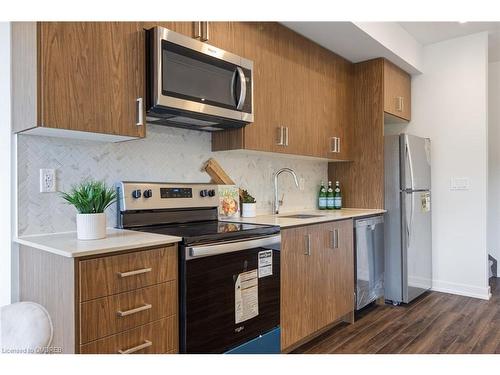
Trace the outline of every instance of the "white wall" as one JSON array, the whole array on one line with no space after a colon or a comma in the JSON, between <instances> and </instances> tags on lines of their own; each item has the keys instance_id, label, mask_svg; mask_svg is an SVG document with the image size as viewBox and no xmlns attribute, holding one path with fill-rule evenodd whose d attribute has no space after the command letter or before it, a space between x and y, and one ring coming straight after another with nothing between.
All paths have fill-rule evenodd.
<instances>
[{"instance_id":1,"label":"white wall","mask_svg":"<svg viewBox=\"0 0 500 375\"><path fill-rule=\"evenodd\" d=\"M488 86L489 90L488 99L489 103L488 112L488 140L489 146L488 171L489 175L488 184L488 249L491 255L497 259L500 264L500 146L500 60L489 64Z\"/></svg>"},{"instance_id":2,"label":"white wall","mask_svg":"<svg viewBox=\"0 0 500 375\"><path fill-rule=\"evenodd\" d=\"M1 199L0 210L0 306L11 302L11 199L11 136L10 113L10 24L7 22L0 22L0 182L0 201Z\"/></svg>"},{"instance_id":3,"label":"white wall","mask_svg":"<svg viewBox=\"0 0 500 375\"><path fill-rule=\"evenodd\" d=\"M396 60L401 58L401 62L397 64L407 71L412 73L417 72L424 72L423 63L423 48L421 44L401 26L396 22L353 22L353 24L390 51L396 56ZM414 69L408 69L404 67L405 63ZM396 63L399 61L392 61Z\"/></svg>"},{"instance_id":4,"label":"white wall","mask_svg":"<svg viewBox=\"0 0 500 375\"><path fill-rule=\"evenodd\" d=\"M409 133L432 138L432 147L433 271L433 289L441 291L483 298L488 298L487 243L488 133L487 95L488 63L488 38L485 32L425 46L423 50L423 74L412 79L412 120L408 128ZM470 189L466 191L449 191L451 177L466 177L470 179Z\"/></svg>"}]
</instances>

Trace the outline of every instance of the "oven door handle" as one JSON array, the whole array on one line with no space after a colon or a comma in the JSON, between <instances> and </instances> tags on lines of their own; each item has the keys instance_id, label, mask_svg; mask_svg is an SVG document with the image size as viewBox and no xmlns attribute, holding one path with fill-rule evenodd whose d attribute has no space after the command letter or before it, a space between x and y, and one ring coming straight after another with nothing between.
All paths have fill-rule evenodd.
<instances>
[{"instance_id":1,"label":"oven door handle","mask_svg":"<svg viewBox=\"0 0 500 375\"><path fill-rule=\"evenodd\" d=\"M190 258L204 257L245 250L255 248L269 248L274 245L279 245L281 242L281 235L273 235L275 236L264 237L243 241L235 241L223 243L209 245L186 247L187 252Z\"/></svg>"}]
</instances>

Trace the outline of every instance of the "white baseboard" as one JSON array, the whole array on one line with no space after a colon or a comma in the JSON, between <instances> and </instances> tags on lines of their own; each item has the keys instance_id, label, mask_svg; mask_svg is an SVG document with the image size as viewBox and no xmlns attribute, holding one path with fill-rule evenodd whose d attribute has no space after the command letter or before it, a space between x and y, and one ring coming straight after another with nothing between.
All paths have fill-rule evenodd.
<instances>
[{"instance_id":1,"label":"white baseboard","mask_svg":"<svg viewBox=\"0 0 500 375\"><path fill-rule=\"evenodd\" d=\"M446 281L437 280L433 280L431 290L439 292L447 293L488 300L491 298L491 294L490 287L485 288L463 284L450 282Z\"/></svg>"}]
</instances>

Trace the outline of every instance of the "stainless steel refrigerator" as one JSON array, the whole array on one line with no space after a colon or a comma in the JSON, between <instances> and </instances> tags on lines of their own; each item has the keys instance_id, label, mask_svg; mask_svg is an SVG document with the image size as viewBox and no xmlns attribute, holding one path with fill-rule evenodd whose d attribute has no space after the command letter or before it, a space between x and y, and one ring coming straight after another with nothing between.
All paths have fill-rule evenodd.
<instances>
[{"instance_id":1,"label":"stainless steel refrigerator","mask_svg":"<svg viewBox=\"0 0 500 375\"><path fill-rule=\"evenodd\" d=\"M405 134L393 136L385 136L385 207L387 211L385 222L385 299L391 301L395 304L408 303L432 287L432 246L431 223L431 172L430 139Z\"/></svg>"}]
</instances>

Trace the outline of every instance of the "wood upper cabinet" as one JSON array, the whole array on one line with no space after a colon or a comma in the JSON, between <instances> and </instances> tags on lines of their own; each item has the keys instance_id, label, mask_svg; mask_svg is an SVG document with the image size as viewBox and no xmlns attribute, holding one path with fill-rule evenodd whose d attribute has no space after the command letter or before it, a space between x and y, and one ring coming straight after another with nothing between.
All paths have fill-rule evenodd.
<instances>
[{"instance_id":1,"label":"wood upper cabinet","mask_svg":"<svg viewBox=\"0 0 500 375\"><path fill-rule=\"evenodd\" d=\"M403 119L409 121L411 118L411 79L410 75L387 60L384 60L384 111L389 114Z\"/></svg>"},{"instance_id":2,"label":"wood upper cabinet","mask_svg":"<svg viewBox=\"0 0 500 375\"><path fill-rule=\"evenodd\" d=\"M352 97L349 87L352 64L283 26L275 23L210 22L211 35L209 43L237 54L254 61L254 122L241 129L213 133L212 150L245 149L275 152L342 160L349 159L349 133ZM332 137L342 138L343 147L341 152L331 152Z\"/></svg>"},{"instance_id":3,"label":"wood upper cabinet","mask_svg":"<svg viewBox=\"0 0 500 375\"><path fill-rule=\"evenodd\" d=\"M354 311L354 279L353 236L352 219L334 222L287 229L282 230L281 271L281 346L283 351L287 351L296 347L312 336Z\"/></svg>"},{"instance_id":4,"label":"wood upper cabinet","mask_svg":"<svg viewBox=\"0 0 500 375\"><path fill-rule=\"evenodd\" d=\"M53 22L27 23L13 23L12 30L13 74L13 115L14 131L27 131L36 134L73 136L66 131L93 133L109 136L102 139L119 140L145 137L145 116L143 102L145 93L143 63L143 46L141 36L142 29L137 22Z\"/></svg>"}]
</instances>

